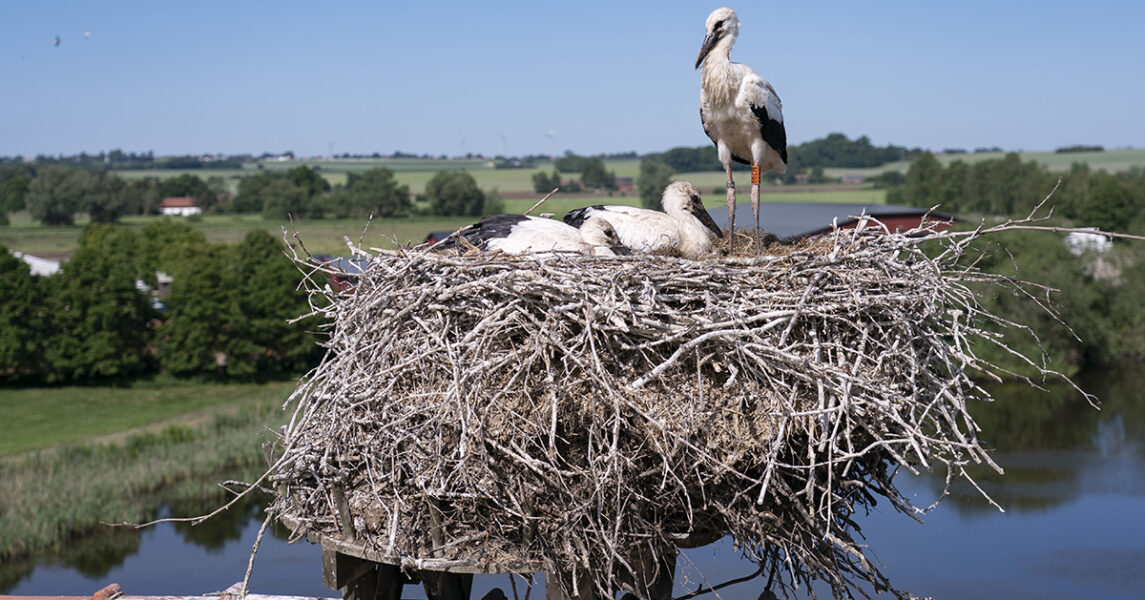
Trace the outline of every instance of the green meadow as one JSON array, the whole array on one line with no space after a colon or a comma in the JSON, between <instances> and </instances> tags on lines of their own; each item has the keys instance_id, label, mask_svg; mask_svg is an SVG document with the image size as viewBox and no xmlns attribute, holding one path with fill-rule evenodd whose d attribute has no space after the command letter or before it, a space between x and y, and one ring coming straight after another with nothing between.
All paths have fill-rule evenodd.
<instances>
[{"instance_id":1,"label":"green meadow","mask_svg":"<svg viewBox=\"0 0 1145 600\"><path fill-rule=\"evenodd\" d=\"M91 533L109 533L102 523L141 522L154 518L159 504L206 500L221 503L226 497L218 484L229 479L253 482L266 464L261 445L276 439L272 430L282 425L289 416L280 407L295 385L293 381L258 385L240 384L140 383L128 388L97 386L0 390L0 404L5 418L0 421L0 564L34 553L60 551L71 539Z\"/></svg>"},{"instance_id":2,"label":"green meadow","mask_svg":"<svg viewBox=\"0 0 1145 600\"><path fill-rule=\"evenodd\" d=\"M473 175L480 187L488 192L495 190L511 197L503 199L505 213L522 213L544 195L533 191L532 175L539 171L551 171L554 165L550 161L529 169L495 169L487 161L460 159L384 159L263 162L262 170L283 170L302 165L316 167L334 185L345 183L347 174L379 167L392 168L398 181L409 186L412 194L421 194L432 175L442 169L464 169ZM398 245L421 243L430 232L456 229L473 221L467 217L418 217L367 222L359 219L299 219L292 225L311 254L345 255L347 238L366 247L392 248ZM73 251L84 221L82 217L74 227L46 228L31 220L26 213L13 213L11 226L0 228L0 245L39 256L66 257ZM825 202L876 204L885 202L885 191L862 186L763 186L762 201L806 203ZM1118 171L1145 167L1145 148L1076 153L1020 152L1023 161L1034 160L1052 169L1065 171L1075 162L1085 162L1095 169ZM284 228L293 231L290 221L264 220L260 215L207 215L188 222L213 242L238 242L249 229L262 229L281 237ZM558 217L575 208L595 204L640 204L634 195L580 193L555 195L533 213L550 213ZM724 173L716 171L677 174L673 179L690 181L701 190L705 205L711 208L725 205ZM226 178L233 190L237 188L239 177L257 172L259 166L252 163L239 170L173 170L117 171L123 177L172 177L189 172L203 178L216 175ZM825 174L832 177L854 174L872 175L889 170L906 172L909 162L897 162L870 169L825 168ZM620 177L637 177L640 159L606 160L606 168ZM1004 153L970 153L937 156L944 165L956 160L971 162L1001 158ZM739 201L747 202L750 187L748 173L736 172ZM125 226L140 228L157 217L124 217ZM576 178L578 173L563 173L565 177Z\"/></svg>"}]
</instances>

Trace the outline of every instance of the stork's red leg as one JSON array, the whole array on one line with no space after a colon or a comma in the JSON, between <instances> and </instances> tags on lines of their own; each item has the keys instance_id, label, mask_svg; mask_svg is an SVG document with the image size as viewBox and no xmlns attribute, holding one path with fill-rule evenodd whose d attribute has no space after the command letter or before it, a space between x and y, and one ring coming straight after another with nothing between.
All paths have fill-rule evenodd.
<instances>
[{"instance_id":1,"label":"stork's red leg","mask_svg":"<svg viewBox=\"0 0 1145 600\"><path fill-rule=\"evenodd\" d=\"M730 162L724 164L727 178L727 202L728 218L729 240L728 250L729 254L734 250L734 246L735 236L734 231L736 202L735 185L733 180Z\"/></svg>"}]
</instances>

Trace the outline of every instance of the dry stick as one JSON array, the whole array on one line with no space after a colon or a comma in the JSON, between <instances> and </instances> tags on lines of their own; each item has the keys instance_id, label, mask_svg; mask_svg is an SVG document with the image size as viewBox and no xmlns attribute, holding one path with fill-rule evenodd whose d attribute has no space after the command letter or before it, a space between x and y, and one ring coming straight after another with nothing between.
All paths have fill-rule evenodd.
<instances>
[{"instance_id":1,"label":"dry stick","mask_svg":"<svg viewBox=\"0 0 1145 600\"><path fill-rule=\"evenodd\" d=\"M550 192L528 209L521 214L528 215L542 204L559 190L559 186Z\"/></svg>"},{"instance_id":2,"label":"dry stick","mask_svg":"<svg viewBox=\"0 0 1145 600\"><path fill-rule=\"evenodd\" d=\"M240 591L239 599L245 599L249 590L248 585L253 569L253 564L262 539L268 525L273 517L269 510L262 524L253 545Z\"/></svg>"},{"instance_id":3,"label":"dry stick","mask_svg":"<svg viewBox=\"0 0 1145 600\"><path fill-rule=\"evenodd\" d=\"M755 571L755 572L745 576L728 580L719 584L706 588L702 586L694 591L674 599L675 600L688 600L707 593L712 593L729 586L745 582L760 576L763 572L762 566Z\"/></svg>"}]
</instances>

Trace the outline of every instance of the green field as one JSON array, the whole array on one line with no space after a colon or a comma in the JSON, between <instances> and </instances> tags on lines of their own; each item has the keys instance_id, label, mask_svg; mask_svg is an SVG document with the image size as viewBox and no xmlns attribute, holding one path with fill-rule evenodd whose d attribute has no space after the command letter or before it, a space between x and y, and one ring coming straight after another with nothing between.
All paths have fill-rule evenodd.
<instances>
[{"instance_id":1,"label":"green field","mask_svg":"<svg viewBox=\"0 0 1145 600\"><path fill-rule=\"evenodd\" d=\"M298 219L294 222L264 219L261 215L207 215L187 223L204 234L209 242L236 243L251 229L263 229L280 239L284 227L291 233L295 228L307 250L312 254L347 255L346 238L364 247L393 248L399 245L416 244L424 241L430 232L454 230L476 220L471 217L419 217L368 221L364 219ZM25 212L12 214L12 226L0 227L0 243L11 249L46 258L67 258L73 253L86 220L80 219L71 227L46 227L32 221ZM826 202L880 204L885 201L885 190L864 189L854 190L836 190L815 188L811 191L790 191L794 187L766 186L761 196L764 202L792 202L801 203ZM634 196L578 194L556 194L532 213L537 215L550 213L558 217L575 208L597 204L639 205L639 198ZM522 214L540 198L504 199L504 212ZM723 207L726 200L724 193L712 194L710 189L702 189L704 203L708 208ZM133 216L122 219L122 224L136 230L161 217ZM749 186L743 185L738 194L740 202L747 202Z\"/></svg>"},{"instance_id":2,"label":"green field","mask_svg":"<svg viewBox=\"0 0 1145 600\"><path fill-rule=\"evenodd\" d=\"M156 424L195 421L210 409L273 399L285 400L295 383L203 385L189 384L158 385L141 382L129 387L68 387L0 389L0 457L105 436Z\"/></svg>"},{"instance_id":3,"label":"green field","mask_svg":"<svg viewBox=\"0 0 1145 600\"><path fill-rule=\"evenodd\" d=\"M91 534L110 535L104 522L140 523L155 518L160 505L169 505L178 517L202 514L202 502L211 507L223 504L225 494L218 484L227 479L254 481L267 464L261 447L290 416L280 408L296 382L291 381L260 385L137 384L131 388L89 386L85 387L6 389L0 391L0 513L0 583L11 576L11 567L24 557L39 553L68 551L78 538Z\"/></svg>"},{"instance_id":4,"label":"green field","mask_svg":"<svg viewBox=\"0 0 1145 600\"><path fill-rule=\"evenodd\" d=\"M466 170L473 175L482 189L489 191L497 188L500 192L519 193L532 191L532 175L538 171L552 171L553 163L545 162L528 169L494 169L489 162L475 159L384 159L362 159L262 162L261 169L271 171L280 171L303 165L317 168L332 185L344 184L348 173L383 167L393 170L399 182L409 185L412 193L421 194L429 178L439 170ZM1113 172L1127 170L1134 167L1145 167L1145 149L1117 149L1100 152L1063 153L1047 152L1018 152L1023 161L1033 160L1053 170L1066 171L1075 162L1085 162L1095 169ZM257 172L260 164L249 163L242 169L200 170L124 170L115 172L128 179L151 177L162 179L189 173L204 178L221 176L235 189L239 178ZM887 171L907 172L910 161L899 161L872 168L825 168L824 173L830 177L839 178L848 174L874 175ZM719 170L710 172L677 174L676 179L688 179L705 191L724 185L724 175ZM640 159L605 160L606 168L620 177L637 177ZM1003 152L936 155L942 165L958 160L969 163L1002 158ZM563 173L566 177L575 178L578 173ZM746 173L738 173L737 178L746 179Z\"/></svg>"},{"instance_id":5,"label":"green field","mask_svg":"<svg viewBox=\"0 0 1145 600\"><path fill-rule=\"evenodd\" d=\"M283 170L302 165L316 166L332 184L344 184L347 174L382 166L392 169L400 183L407 184L413 194L421 194L433 173L443 169L465 169L473 175L481 189L513 196L504 200L504 212L520 214L543 195L532 191L532 175L540 170L551 171L554 166L549 161L530 169L495 169L482 160L449 159L376 159L368 160L298 161L262 162L263 170ZM313 254L346 254L345 236L370 248L422 242L430 231L452 230L471 222L472 218L423 218L376 220L366 230L366 220L300 220L295 223L304 243ZM31 254L48 257L67 257L73 251L84 220L80 219L75 227L47 228L31 221L25 213L14 213L9 227L0 227L0 244ZM885 203L885 191L844 186L764 186L762 197L763 202L800 202ZM1092 168L1116 171L1145 166L1145 148L1081 153L1021 152L1022 161L1038 161L1051 169L1064 170L1076 162L1087 162ZM267 221L256 215L210 215L190 223L213 242L238 242L249 229L264 229L279 237L289 222ZM533 214L551 213L559 217L571 209L594 204L639 204L635 196L580 194L557 194ZM717 171L677 174L673 179L690 181L701 190L706 207L724 206L724 173ZM239 170L174 170L118 171L125 177L171 177L190 172L200 177L223 176L234 190L241 176L257 172L257 165L252 163ZM910 165L905 161L868 169L825 169L825 174L832 177L854 174L872 175L889 170L906 171ZM606 168L620 177L635 177L639 170L640 159L606 160ZM958 159L967 162L1001 158L1003 153L938 155L943 165ZM737 171L740 202L748 201L748 174ZM122 222L131 227L142 227L156 217L128 217ZM565 177L576 177L578 173L565 173Z\"/></svg>"}]
</instances>

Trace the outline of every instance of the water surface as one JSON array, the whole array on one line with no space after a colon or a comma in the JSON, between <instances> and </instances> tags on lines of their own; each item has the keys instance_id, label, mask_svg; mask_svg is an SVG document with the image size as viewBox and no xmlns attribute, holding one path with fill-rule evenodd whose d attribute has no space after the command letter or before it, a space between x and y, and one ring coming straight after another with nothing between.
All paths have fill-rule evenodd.
<instances>
[{"instance_id":1,"label":"water surface","mask_svg":"<svg viewBox=\"0 0 1145 600\"><path fill-rule=\"evenodd\" d=\"M961 485L919 524L890 510L877 510L859 520L871 552L892 582L916 595L955 599L1074 598L1145 599L1145 417L1145 373L1123 372L1090 374L1079 379L1084 387L1102 397L1102 410L1096 410L1061 385L1041 393L1022 386L1002 386L993 390L998 401L974 411L997 461L1006 469L1001 477L984 468L974 473L986 491L1006 509L1000 513L969 486ZM0 593L86 596L110 582L118 582L129 595L198 594L219 591L242 579L252 545L263 517L257 505L249 504L198 526L164 524L141 531L119 530L71 545L62 554L0 567ZM250 589L256 593L337 596L322 585L319 547L304 541L287 545L284 530L277 528L266 534L256 560ZM679 562L676 595L754 571L726 539L709 547L690 551ZM942 485L940 477L926 475L896 480L921 505L929 505ZM756 580L721 590L719 597L731 600L756 600L763 584ZM478 576L472 593L475 600L493 587L501 587L512 597L508 576ZM168 513L195 515L207 507L168 508ZM406 586L405 598L425 598L419 586ZM543 599L543 588L534 588L531 598Z\"/></svg>"}]
</instances>

